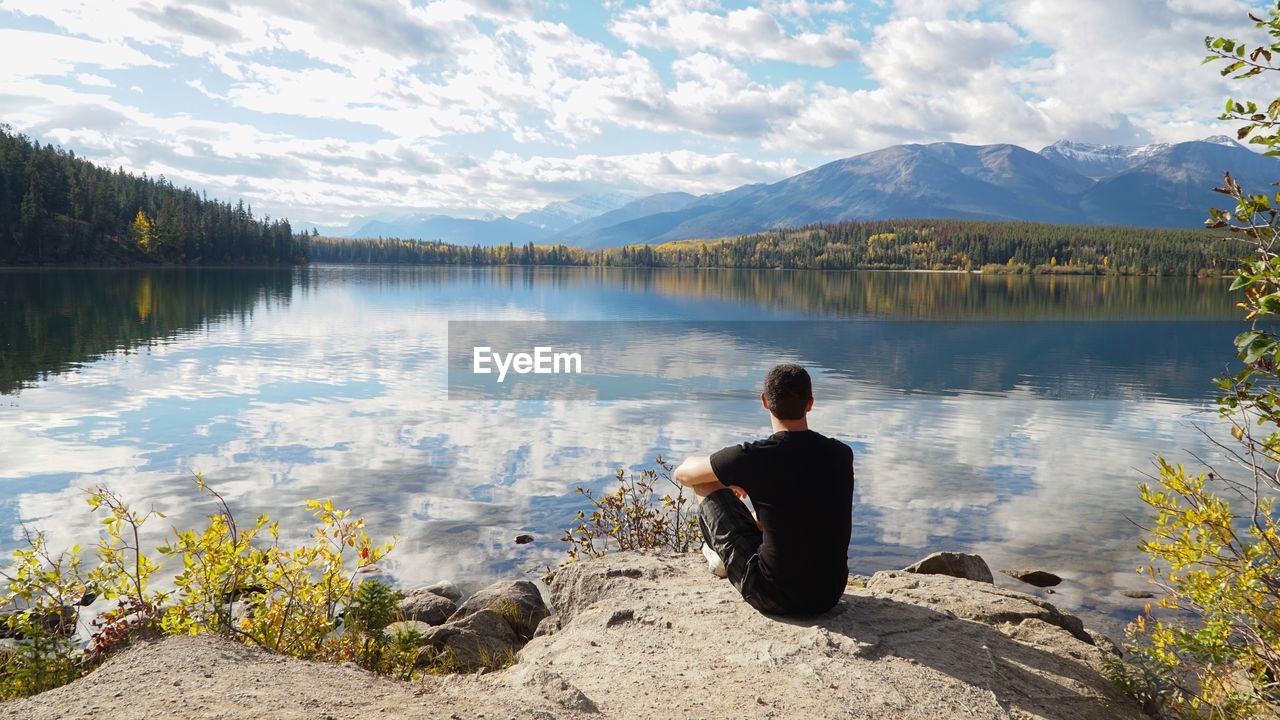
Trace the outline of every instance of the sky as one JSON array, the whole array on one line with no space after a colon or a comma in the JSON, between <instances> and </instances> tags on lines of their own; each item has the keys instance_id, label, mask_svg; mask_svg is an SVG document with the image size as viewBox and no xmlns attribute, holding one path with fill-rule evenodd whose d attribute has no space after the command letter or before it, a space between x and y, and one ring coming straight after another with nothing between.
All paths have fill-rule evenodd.
<instances>
[{"instance_id":1,"label":"sky","mask_svg":"<svg viewBox=\"0 0 1280 720\"><path fill-rule=\"evenodd\" d=\"M461 217L508 216L586 194L712 193L749 183L776 181L830 161L896 144L917 142L1012 143L1035 150L1059 140L1128 144L1183 141L1232 131L1215 117L1234 88L1202 61L1206 34L1251 37L1247 12L1262 7L1232 0L869 0L769 0L758 3L699 0L560 2L553 0L375 0L318 3L305 0L0 0L0 123L100 164L165 178L224 200L246 199L257 214L335 228L358 218L439 212Z\"/></svg>"}]
</instances>

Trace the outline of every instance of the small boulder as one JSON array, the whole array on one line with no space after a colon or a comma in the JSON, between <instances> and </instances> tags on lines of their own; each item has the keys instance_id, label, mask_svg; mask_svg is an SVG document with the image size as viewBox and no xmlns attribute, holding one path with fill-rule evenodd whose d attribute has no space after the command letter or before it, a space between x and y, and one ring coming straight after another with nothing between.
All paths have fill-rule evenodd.
<instances>
[{"instance_id":1,"label":"small boulder","mask_svg":"<svg viewBox=\"0 0 1280 720\"><path fill-rule=\"evenodd\" d=\"M532 543L535 539L533 535L529 534L520 534L515 537L514 542L517 544L525 544Z\"/></svg>"},{"instance_id":2,"label":"small boulder","mask_svg":"<svg viewBox=\"0 0 1280 720\"><path fill-rule=\"evenodd\" d=\"M433 626L443 624L455 612L456 608L454 601L426 589L419 589L408 592L398 603L398 609L405 620L419 621Z\"/></svg>"},{"instance_id":3,"label":"small boulder","mask_svg":"<svg viewBox=\"0 0 1280 720\"><path fill-rule=\"evenodd\" d=\"M985 560L980 555L952 552L936 552L905 568L904 571L920 574L937 574L993 584L993 576Z\"/></svg>"},{"instance_id":4,"label":"small boulder","mask_svg":"<svg viewBox=\"0 0 1280 720\"><path fill-rule=\"evenodd\" d=\"M424 637L424 644L416 656L416 666L423 667L435 664L443 653L446 660L460 669L504 664L524 644L503 617L493 610L483 609L465 617L428 630Z\"/></svg>"},{"instance_id":5,"label":"small boulder","mask_svg":"<svg viewBox=\"0 0 1280 720\"><path fill-rule=\"evenodd\" d=\"M537 587L531 582L525 580L497 582L477 592L459 606L456 613L450 618L450 622L457 621L483 610L492 610L507 620L512 630L521 638L527 639L532 637L542 619L548 616L549 612Z\"/></svg>"},{"instance_id":6,"label":"small boulder","mask_svg":"<svg viewBox=\"0 0 1280 720\"><path fill-rule=\"evenodd\" d=\"M455 603L459 601L462 595L461 590L453 582L447 581L440 581L422 588L422 589L428 592L447 598Z\"/></svg>"},{"instance_id":7,"label":"small boulder","mask_svg":"<svg viewBox=\"0 0 1280 720\"><path fill-rule=\"evenodd\" d=\"M432 625L416 620L407 620L390 623L383 630L388 639L393 639L399 634L411 631L416 631L423 639L433 629ZM418 644L420 646L426 641L421 639Z\"/></svg>"},{"instance_id":8,"label":"small boulder","mask_svg":"<svg viewBox=\"0 0 1280 720\"><path fill-rule=\"evenodd\" d=\"M69 606L60 606L33 618L33 624L37 624L50 633L61 636L68 636L74 634L77 626L78 612ZM10 616L19 615L21 611L0 612L0 639L13 639L20 636L10 624Z\"/></svg>"},{"instance_id":9,"label":"small boulder","mask_svg":"<svg viewBox=\"0 0 1280 720\"><path fill-rule=\"evenodd\" d=\"M1061 582L1061 578L1055 574L1044 571L1023 569L1025 570L1000 570L1003 574L1027 583L1036 587L1043 588L1055 586Z\"/></svg>"},{"instance_id":10,"label":"small boulder","mask_svg":"<svg viewBox=\"0 0 1280 720\"><path fill-rule=\"evenodd\" d=\"M1138 590L1121 590L1120 594L1126 597L1136 599L1150 599L1155 597L1154 593L1148 591Z\"/></svg>"}]
</instances>

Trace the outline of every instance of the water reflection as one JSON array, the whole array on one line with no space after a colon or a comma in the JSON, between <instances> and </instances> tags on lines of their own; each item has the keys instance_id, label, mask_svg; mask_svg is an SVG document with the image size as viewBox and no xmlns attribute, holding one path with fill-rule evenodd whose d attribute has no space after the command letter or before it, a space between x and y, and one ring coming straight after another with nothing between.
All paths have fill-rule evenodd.
<instances>
[{"instance_id":1,"label":"water reflection","mask_svg":"<svg viewBox=\"0 0 1280 720\"><path fill-rule=\"evenodd\" d=\"M1003 394L1022 388L1055 399L1136 397L1140 396L1203 400L1210 389L1205 379L1224 373L1223 361L1205 348L1228 348L1239 327L1235 321L1065 321L953 322L860 319L841 321L546 321L449 321L447 347L449 399L702 400L753 396L765 372L783 357L802 362L825 379L851 381L825 384L827 400L864 396L870 385L893 394L982 392ZM528 355L531 362L520 373L509 357L516 352Z\"/></svg>"},{"instance_id":2,"label":"water reflection","mask_svg":"<svg viewBox=\"0 0 1280 720\"><path fill-rule=\"evenodd\" d=\"M1208 451L1187 420L1205 408L1235 325L1221 284L1186 281L994 278L907 274L319 267L298 271L295 283L258 278L223 294L204 280L150 284L148 307L182 306L150 336L130 323L154 321L137 310L139 277L123 292L49 291L51 271L5 273L6 286L27 288L4 317L25 317L22 337L67 337L33 329L64 315L133 318L117 325L83 322L78 348L20 360L25 385L0 404L0 525L15 529L0 540L12 548L19 519L46 529L62 542L89 541L98 532L77 488L105 482L139 505L156 507L175 525L198 524L213 505L196 501L189 472L202 470L246 517L267 510L293 530L308 527L304 499L326 496L368 518L371 534L403 538L387 569L406 584L448 576L473 585L558 563L563 551L556 539L579 507L574 486L606 488L616 467L643 467L651 456L702 453L769 431L754 392L696 401L675 392L612 402L447 399L447 321L468 319L668 321L667 328L722 319L715 333L701 333L697 351L668 342L634 343L632 353L684 359L666 368L671 377L730 380L746 389L760 368L781 358L806 363L819 374L813 426L854 446L859 469L851 566L862 572L903 565L929 549L981 551L995 567L1040 567L1068 578L1054 600L1114 632L1140 605L1115 593L1138 584L1137 532L1124 517L1143 513L1134 486L1155 452ZM538 537L530 546L511 542L522 531ZM135 350L88 359L132 343Z\"/></svg>"},{"instance_id":3,"label":"water reflection","mask_svg":"<svg viewBox=\"0 0 1280 720\"><path fill-rule=\"evenodd\" d=\"M152 344L202 327L210 322L232 317L248 319L253 308L261 301L288 303L294 283L290 269L174 269L0 270L0 394L10 394L40 379L95 361L106 354Z\"/></svg>"}]
</instances>

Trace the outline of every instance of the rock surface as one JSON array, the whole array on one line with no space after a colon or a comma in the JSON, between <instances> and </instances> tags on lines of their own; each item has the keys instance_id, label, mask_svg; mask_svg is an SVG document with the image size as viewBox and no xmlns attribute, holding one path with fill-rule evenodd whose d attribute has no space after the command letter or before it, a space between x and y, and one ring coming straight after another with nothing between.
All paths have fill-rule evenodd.
<instances>
[{"instance_id":1,"label":"rock surface","mask_svg":"<svg viewBox=\"0 0 1280 720\"><path fill-rule=\"evenodd\" d=\"M549 614L548 610L536 585L526 580L497 582L477 592L460 605L454 615L449 619L451 623L483 610L493 610L506 619L515 633L523 639L531 638L539 624Z\"/></svg>"},{"instance_id":2,"label":"rock surface","mask_svg":"<svg viewBox=\"0 0 1280 720\"><path fill-rule=\"evenodd\" d=\"M351 667L302 662L210 637L175 637L129 649L77 683L29 699L0 704L0 716L41 720L56 718L244 718L516 718L523 720L598 718L948 718L1078 720L1139 720L1145 716L1104 678L1099 665L1112 646L1042 599L985 583L898 571L877 573L862 587L849 587L837 607L822 616L790 619L765 616L746 606L728 582L712 577L700 556L621 553L561 568L549 582L556 613L545 621L511 668L483 675L430 676L415 683L397 683Z\"/></svg>"},{"instance_id":3,"label":"rock surface","mask_svg":"<svg viewBox=\"0 0 1280 720\"><path fill-rule=\"evenodd\" d=\"M493 610L485 609L431 629L423 635L423 646L419 651L415 661L418 667L428 667L440 652L446 653L449 660L458 667L469 668L487 664L503 664L523 643L521 638L515 633L507 619Z\"/></svg>"},{"instance_id":4,"label":"rock surface","mask_svg":"<svg viewBox=\"0 0 1280 720\"><path fill-rule=\"evenodd\" d=\"M988 583L993 583L994 579L989 567L983 558L977 555L951 552L936 552L905 568L906 572L922 574L938 574Z\"/></svg>"},{"instance_id":5,"label":"rock surface","mask_svg":"<svg viewBox=\"0 0 1280 720\"><path fill-rule=\"evenodd\" d=\"M456 603L460 600L462 593L460 589L452 582L448 581L440 581L422 588L427 591L446 598Z\"/></svg>"},{"instance_id":6,"label":"rock surface","mask_svg":"<svg viewBox=\"0 0 1280 720\"><path fill-rule=\"evenodd\" d=\"M405 620L388 624L383 630L388 638L393 638L398 634L411 631L416 632L423 637L435 627L427 623L415 620Z\"/></svg>"},{"instance_id":7,"label":"rock surface","mask_svg":"<svg viewBox=\"0 0 1280 720\"><path fill-rule=\"evenodd\" d=\"M422 622L432 626L443 624L456 610L455 601L424 588L411 591L404 596L398 603L398 608L404 619Z\"/></svg>"}]
</instances>

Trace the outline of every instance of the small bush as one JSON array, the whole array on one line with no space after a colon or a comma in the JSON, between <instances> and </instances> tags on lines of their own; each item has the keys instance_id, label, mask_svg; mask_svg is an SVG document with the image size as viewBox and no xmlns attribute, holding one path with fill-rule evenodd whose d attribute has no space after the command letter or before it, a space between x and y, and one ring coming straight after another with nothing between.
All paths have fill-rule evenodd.
<instances>
[{"instance_id":1,"label":"small bush","mask_svg":"<svg viewBox=\"0 0 1280 720\"><path fill-rule=\"evenodd\" d=\"M1166 592L1156 607L1182 612L1182 618L1157 619L1149 609L1126 629L1129 666L1112 668L1117 683L1164 717L1225 719L1252 717L1267 707L1280 707L1280 616L1277 612L1280 587L1280 537L1273 513L1273 499L1258 499L1254 518L1242 518L1233 513L1229 502L1210 490L1211 485L1223 482L1215 473L1189 475L1184 468L1159 460L1158 487L1141 486L1143 500L1156 511L1140 548L1154 560L1144 571Z\"/></svg>"},{"instance_id":2,"label":"small bush","mask_svg":"<svg viewBox=\"0 0 1280 720\"><path fill-rule=\"evenodd\" d=\"M407 679L412 676L417 649L422 635L416 630L400 630L389 636L386 630L388 626L403 619L398 607L403 594L388 584L376 579L369 579L360 584L351 603L344 613L343 624L354 653L354 660L359 666L372 671Z\"/></svg>"},{"instance_id":3,"label":"small bush","mask_svg":"<svg viewBox=\"0 0 1280 720\"><path fill-rule=\"evenodd\" d=\"M588 516L585 510L577 514L578 523L576 527L566 530L562 541L570 543L566 564L582 558L594 558L618 550L657 548L680 552L695 550L701 538L696 516L696 505L690 491L672 478L673 467L658 456L655 461L658 468L643 470L638 478L619 469L617 473L618 488L596 499L590 489L577 488L576 492L587 498L593 508ZM674 496L669 492L658 498L659 480L677 490Z\"/></svg>"},{"instance_id":4,"label":"small bush","mask_svg":"<svg viewBox=\"0 0 1280 720\"><path fill-rule=\"evenodd\" d=\"M413 638L388 638L382 634L398 597L386 584L358 580L357 573L383 559L396 543L376 544L363 532L364 522L328 502L306 501L318 521L308 540L296 547L281 546L277 524L261 514L252 526L240 526L221 496L196 475L197 487L216 500L218 510L202 530L173 530L173 543L146 552L140 543L140 527L160 513L136 513L104 487L90 491L88 501L94 512L106 511L103 536L97 546L98 564L86 570L80 546L56 555L50 552L44 534L25 534L27 547L14 552L12 562L0 570L5 585L0 593L0 606L15 608L2 617L9 635L17 640L13 652L0 657L0 699L30 695L67 683L101 663L109 654L142 637L213 632L299 658L338 661L356 660L373 670L408 678L412 671L412 657L403 649ZM161 559L177 557L183 568L174 580L176 593L150 590L151 577L161 569ZM116 603L92 621L87 645L79 644L80 610L100 597ZM350 609L352 622L343 633L338 619Z\"/></svg>"},{"instance_id":5,"label":"small bush","mask_svg":"<svg viewBox=\"0 0 1280 720\"><path fill-rule=\"evenodd\" d=\"M281 547L278 524L261 514L252 526L240 527L222 497L197 476L198 487L215 498L221 511L209 516L209 525L201 531L174 531L175 544L160 551L180 557L185 569L174 579L179 591L172 606L164 615L163 628L168 634L220 633L300 659L325 659L350 655L344 646L352 640L337 633L340 612L354 601L359 585L355 577L360 568L374 565L395 547L396 541L381 545L374 544L363 531L364 520L350 517L350 511L336 510L330 502L306 501L318 521L308 541L295 548Z\"/></svg>"}]
</instances>

